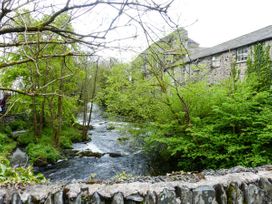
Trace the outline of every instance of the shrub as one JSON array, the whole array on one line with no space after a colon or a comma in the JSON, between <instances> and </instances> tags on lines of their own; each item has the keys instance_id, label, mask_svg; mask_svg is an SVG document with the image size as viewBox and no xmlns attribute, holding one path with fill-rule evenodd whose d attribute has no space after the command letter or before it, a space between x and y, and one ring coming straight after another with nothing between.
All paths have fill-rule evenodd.
<instances>
[{"instance_id":1,"label":"shrub","mask_svg":"<svg viewBox=\"0 0 272 204\"><path fill-rule=\"evenodd\" d=\"M67 149L72 148L72 143L74 142L78 142L82 141L82 136L81 132L77 129L72 127L70 128L71 127L66 127L62 130L60 140L60 144L62 148Z\"/></svg>"},{"instance_id":2,"label":"shrub","mask_svg":"<svg viewBox=\"0 0 272 204\"><path fill-rule=\"evenodd\" d=\"M72 144L73 144L71 140L70 139L70 138L63 136L61 136L60 139L60 144L61 148L66 149L71 149L72 148Z\"/></svg>"},{"instance_id":3,"label":"shrub","mask_svg":"<svg viewBox=\"0 0 272 204\"><path fill-rule=\"evenodd\" d=\"M6 134L0 133L0 156L6 157L7 156L11 153L16 146L16 142L9 138Z\"/></svg>"},{"instance_id":4,"label":"shrub","mask_svg":"<svg viewBox=\"0 0 272 204\"><path fill-rule=\"evenodd\" d=\"M45 145L46 144L29 144L26 149L29 156L30 157L30 161L37 166L43 166L48 164L49 163L53 163L57 161L60 157L60 155L59 151L49 144Z\"/></svg>"},{"instance_id":5,"label":"shrub","mask_svg":"<svg viewBox=\"0 0 272 204\"><path fill-rule=\"evenodd\" d=\"M167 121L168 117L164 120L157 120L154 127L150 127L152 134L146 137L146 141L147 149L154 154L157 160L167 163L174 162L173 168L188 170L201 170L207 168L228 168L236 165L251 166L261 165L271 163L272 153L271 147L272 143L271 129L272 127L272 105L271 103L272 93L267 91L261 91L257 92L254 88L254 80L250 84L248 80L241 82L236 81L235 89L230 89L229 83L224 83L217 85L203 87L196 84L192 87L186 86L181 92L190 106L191 125L187 126L181 125L171 120L171 122ZM179 115L182 119L182 114Z\"/></svg>"},{"instance_id":6,"label":"shrub","mask_svg":"<svg viewBox=\"0 0 272 204\"><path fill-rule=\"evenodd\" d=\"M0 132L5 134L10 135L12 134L12 131L9 125L5 124L0 124Z\"/></svg>"},{"instance_id":7,"label":"shrub","mask_svg":"<svg viewBox=\"0 0 272 204\"><path fill-rule=\"evenodd\" d=\"M31 143L35 143L36 140L34 136L33 132L27 131L27 132L20 134L17 139L18 145L25 146L26 146Z\"/></svg>"},{"instance_id":8,"label":"shrub","mask_svg":"<svg viewBox=\"0 0 272 204\"><path fill-rule=\"evenodd\" d=\"M27 129L28 127L28 125L26 121L16 119L16 120L13 121L8 124L10 127L12 131Z\"/></svg>"},{"instance_id":9,"label":"shrub","mask_svg":"<svg viewBox=\"0 0 272 204\"><path fill-rule=\"evenodd\" d=\"M33 168L30 166L26 168L18 167L20 168L13 168L10 166L10 162L7 159L3 158L0 157L0 185L3 184L30 184L43 183L46 181L45 177L41 174L40 173L36 175L33 172Z\"/></svg>"},{"instance_id":10,"label":"shrub","mask_svg":"<svg viewBox=\"0 0 272 204\"><path fill-rule=\"evenodd\" d=\"M62 132L62 136L65 137L70 138L72 142L78 142L82 141L82 136L81 132L77 129L72 127L66 127L64 128L63 128Z\"/></svg>"}]
</instances>

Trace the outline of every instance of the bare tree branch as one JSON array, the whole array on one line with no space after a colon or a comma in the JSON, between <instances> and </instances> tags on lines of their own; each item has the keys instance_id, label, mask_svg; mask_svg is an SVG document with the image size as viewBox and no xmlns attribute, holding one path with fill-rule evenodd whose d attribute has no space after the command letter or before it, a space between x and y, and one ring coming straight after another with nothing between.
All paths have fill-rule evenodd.
<instances>
[{"instance_id":1,"label":"bare tree branch","mask_svg":"<svg viewBox=\"0 0 272 204\"><path fill-rule=\"evenodd\" d=\"M70 57L77 56L93 56L93 53L91 54L76 53L68 52L69 53L59 54L51 55L47 55L39 56L39 59L47 59L58 58L72 56ZM30 59L25 59L23 60L15 61L8 63L0 63L0 69L7 67L14 66L14 65L18 65L30 62L33 60Z\"/></svg>"}]
</instances>

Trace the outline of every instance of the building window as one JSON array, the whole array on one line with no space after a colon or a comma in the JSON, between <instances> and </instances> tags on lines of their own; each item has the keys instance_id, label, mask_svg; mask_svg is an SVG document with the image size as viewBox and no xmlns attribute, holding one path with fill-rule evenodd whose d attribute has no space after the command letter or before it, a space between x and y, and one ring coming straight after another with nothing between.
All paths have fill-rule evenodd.
<instances>
[{"instance_id":1,"label":"building window","mask_svg":"<svg viewBox=\"0 0 272 204\"><path fill-rule=\"evenodd\" d=\"M218 56L213 56L212 59L212 66L213 68L220 67L220 57Z\"/></svg>"},{"instance_id":2,"label":"building window","mask_svg":"<svg viewBox=\"0 0 272 204\"><path fill-rule=\"evenodd\" d=\"M245 47L237 49L237 54L236 52L237 58L237 62L245 62L247 60L248 56L248 47Z\"/></svg>"}]
</instances>

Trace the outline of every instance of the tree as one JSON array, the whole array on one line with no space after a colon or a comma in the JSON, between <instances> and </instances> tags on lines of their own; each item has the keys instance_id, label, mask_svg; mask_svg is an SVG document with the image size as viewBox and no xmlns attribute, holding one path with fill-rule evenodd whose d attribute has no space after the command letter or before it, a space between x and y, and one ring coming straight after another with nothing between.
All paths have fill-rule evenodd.
<instances>
[{"instance_id":1,"label":"tree","mask_svg":"<svg viewBox=\"0 0 272 204\"><path fill-rule=\"evenodd\" d=\"M49 4L41 0L4 0L1 2L0 19L0 53L1 57L0 66L0 70L17 65L23 65L31 63L36 66L37 62L46 60L67 57L86 56L93 56L102 49L107 48L114 42L122 40L121 38L109 39L107 37L112 31L124 28L129 25L132 27L137 23L140 27L146 35L153 30L144 23L142 19L145 14L149 12L156 12L161 15L162 19L167 19L167 11L172 1L161 4L147 0L140 2L132 0L122 1L124 0L116 1L95 1L89 0L84 2L84 4L77 4L68 0L61 5ZM82 15L86 14L86 9L89 15L93 15L102 21L103 19L103 27L99 23L95 29L90 31L86 34L79 33L71 29L71 25L74 20ZM76 49L57 50L52 53L40 53L39 50L47 49L49 46L53 47L57 45L66 45L70 48L73 48L75 43L87 46L88 52L83 53ZM37 88L34 79L33 90L15 90L10 87L0 87L0 90L12 91L21 94L32 96L34 104L36 95L50 95L54 93L47 93L43 89L43 93L38 93L35 89ZM95 16L97 11L102 6L112 10L109 21L104 22L104 16ZM28 47L29 52L36 44L35 56L27 56L25 51L23 56L17 53L18 49ZM128 23L120 24L125 15ZM39 78L39 74L36 69L36 78ZM125 38L135 37L134 34ZM138 15L134 15L135 11Z\"/></svg>"},{"instance_id":2,"label":"tree","mask_svg":"<svg viewBox=\"0 0 272 204\"><path fill-rule=\"evenodd\" d=\"M76 49L76 46L70 47L64 44L40 44L39 42L48 38L47 33L29 33L19 34L15 37L27 44L21 46L16 49L16 54L7 54L5 58L19 57L32 60L26 63L13 65L13 69L7 69L2 75L2 79L6 86L14 84L20 76L24 84L24 87L20 87L23 95L29 97L29 99L21 98L21 102L23 99L25 112L29 107L32 116L33 132L37 142L39 138L40 138L44 127L50 124L53 129L54 142L56 147L59 147L60 135L63 123L69 118L63 118L68 109L63 108L64 98L63 100L64 95L72 100L71 94L75 91L76 87L72 85L75 84L71 78L75 77L77 68L72 58L68 59L68 57L64 56L60 58L50 58L46 60L40 59L40 56L45 55L51 55L55 53L65 53ZM16 25L24 22L25 25L35 25L40 23L39 21L35 20L29 15L25 15L19 19L15 18ZM57 25L63 25L70 17L64 14L59 17L55 23ZM58 36L51 35L51 41L57 40ZM29 45L26 43L30 41L35 41L38 43ZM13 96L13 100L20 99L21 96ZM70 31L72 31L72 25L66 24ZM16 106L20 106L19 102ZM24 108L16 107L22 109Z\"/></svg>"},{"instance_id":3,"label":"tree","mask_svg":"<svg viewBox=\"0 0 272 204\"><path fill-rule=\"evenodd\" d=\"M272 81L272 63L270 57L270 46L265 46L264 44L260 43L253 47L253 49L251 52L251 56L248 58L247 63L247 74L249 78L253 75L256 77L259 84L257 88L260 90L269 90L271 89Z\"/></svg>"},{"instance_id":4,"label":"tree","mask_svg":"<svg viewBox=\"0 0 272 204\"><path fill-rule=\"evenodd\" d=\"M64 121L64 115L69 115L64 110L66 98L73 101L71 96L76 92L68 82L74 83L75 75L75 65L76 57L83 56L94 56L102 49L106 48L110 42L107 37L112 31L126 26L126 24L118 24L126 15L128 22L140 25L144 32L148 32L142 20L142 16L149 11L159 13L162 17L166 17L167 10L172 2L170 1L165 4L158 4L152 1L146 1L140 2L131 0L123 1L94 1L90 0L77 4L69 0L62 5L47 4L46 2L39 0L27 0L23 1L15 0L5 0L1 2L0 19L0 48L1 53L0 70L5 78L1 84L0 90L10 91L18 94L28 103L31 110L34 133L37 141L40 136L43 128L46 124L51 123L56 147L58 147L61 129L63 124L67 118ZM102 5L114 11L109 22L103 22L103 26L90 31L86 34L79 33L72 29L72 22L87 11L92 14L99 10ZM16 80L16 76L23 77L25 85L24 89L12 88L12 81ZM89 51L81 52L77 45L85 46ZM110 41L116 41L123 40L118 37ZM132 12L137 12L138 15L134 16ZM99 16L102 20L104 16ZM127 37L136 37L133 35Z\"/></svg>"}]
</instances>

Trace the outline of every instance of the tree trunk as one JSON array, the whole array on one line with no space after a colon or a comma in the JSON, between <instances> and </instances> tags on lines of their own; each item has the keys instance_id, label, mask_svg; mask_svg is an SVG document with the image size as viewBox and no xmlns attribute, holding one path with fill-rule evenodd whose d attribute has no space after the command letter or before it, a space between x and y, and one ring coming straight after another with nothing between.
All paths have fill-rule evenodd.
<instances>
[{"instance_id":1,"label":"tree trunk","mask_svg":"<svg viewBox=\"0 0 272 204\"><path fill-rule=\"evenodd\" d=\"M56 147L59 148L60 144L60 137L62 125L62 121L63 107L63 93L64 79L62 77L64 73L65 59L65 57L64 56L60 72L59 89L58 95L57 110L57 115L56 122L54 130L54 142Z\"/></svg>"},{"instance_id":2,"label":"tree trunk","mask_svg":"<svg viewBox=\"0 0 272 204\"><path fill-rule=\"evenodd\" d=\"M33 96L32 99L32 106L33 122L33 127L34 135L37 142L39 136L38 125L37 117L36 102L36 96Z\"/></svg>"},{"instance_id":3,"label":"tree trunk","mask_svg":"<svg viewBox=\"0 0 272 204\"><path fill-rule=\"evenodd\" d=\"M40 115L39 120L39 127L38 132L39 136L41 136L44 125L45 117L44 119L45 104L45 100L46 102L45 97L43 97L43 101L42 101L40 114L39 117Z\"/></svg>"},{"instance_id":4,"label":"tree trunk","mask_svg":"<svg viewBox=\"0 0 272 204\"><path fill-rule=\"evenodd\" d=\"M99 60L98 58L96 65L95 73L94 78L93 87L91 97L91 105L89 113L88 121L86 126L84 126L83 130L84 132L82 133L85 133L84 137L87 141L88 137L88 133L87 135L89 129L90 129L91 120L92 118L93 104L95 96L96 90L96 85L98 72L99 66Z\"/></svg>"}]
</instances>

